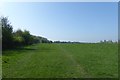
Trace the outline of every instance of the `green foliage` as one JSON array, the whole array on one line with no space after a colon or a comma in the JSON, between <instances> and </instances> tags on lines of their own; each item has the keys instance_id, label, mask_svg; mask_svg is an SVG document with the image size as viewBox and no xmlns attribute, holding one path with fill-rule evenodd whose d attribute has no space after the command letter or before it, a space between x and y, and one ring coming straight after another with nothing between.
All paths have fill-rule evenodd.
<instances>
[{"instance_id":1,"label":"green foliage","mask_svg":"<svg viewBox=\"0 0 120 80\"><path fill-rule=\"evenodd\" d=\"M40 42L40 38L36 36L30 34L30 32L26 30L23 31L19 29L15 32L14 33L15 38L14 36L15 41L17 41L19 44L24 45L30 45L35 43L39 43ZM16 44L17 43L15 43L15 44Z\"/></svg>"},{"instance_id":2,"label":"green foliage","mask_svg":"<svg viewBox=\"0 0 120 80\"><path fill-rule=\"evenodd\" d=\"M18 46L22 46L24 42L24 38L20 36L14 36L14 45Z\"/></svg>"},{"instance_id":3,"label":"green foliage","mask_svg":"<svg viewBox=\"0 0 120 80\"><path fill-rule=\"evenodd\" d=\"M30 31L24 30L24 31L22 35L22 36L24 39L24 43L25 45L29 45L31 40L31 36L29 32Z\"/></svg>"},{"instance_id":4,"label":"green foliage","mask_svg":"<svg viewBox=\"0 0 120 80\"><path fill-rule=\"evenodd\" d=\"M6 48L11 48L13 43L13 33L12 35L13 29L7 18L8 17L1 17L0 20L0 24L1 22L0 26L2 26L2 45L3 49Z\"/></svg>"},{"instance_id":5,"label":"green foliage","mask_svg":"<svg viewBox=\"0 0 120 80\"><path fill-rule=\"evenodd\" d=\"M32 42L36 43L40 43L40 41L39 36L31 36L31 38Z\"/></svg>"},{"instance_id":6,"label":"green foliage","mask_svg":"<svg viewBox=\"0 0 120 80\"><path fill-rule=\"evenodd\" d=\"M23 37L19 36L15 36L17 37L14 37L14 40L19 42L21 43L25 42L24 41Z\"/></svg>"}]
</instances>

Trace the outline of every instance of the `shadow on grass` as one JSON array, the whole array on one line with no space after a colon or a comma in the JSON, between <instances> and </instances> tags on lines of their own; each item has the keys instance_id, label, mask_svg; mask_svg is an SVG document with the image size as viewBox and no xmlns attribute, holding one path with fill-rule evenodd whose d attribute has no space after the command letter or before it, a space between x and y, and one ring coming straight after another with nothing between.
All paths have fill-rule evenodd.
<instances>
[{"instance_id":1,"label":"shadow on grass","mask_svg":"<svg viewBox=\"0 0 120 80\"><path fill-rule=\"evenodd\" d=\"M2 55L7 56L14 55L12 54L17 54L26 53L24 52L28 53L32 51L38 50L35 48L23 47L19 47L17 48L16 46L16 48L4 50L2 51Z\"/></svg>"},{"instance_id":2,"label":"shadow on grass","mask_svg":"<svg viewBox=\"0 0 120 80\"><path fill-rule=\"evenodd\" d=\"M25 50L29 50L27 51L32 50L38 50L34 48L27 48L21 47L23 48L16 48L11 50L18 50L16 51Z\"/></svg>"}]
</instances>

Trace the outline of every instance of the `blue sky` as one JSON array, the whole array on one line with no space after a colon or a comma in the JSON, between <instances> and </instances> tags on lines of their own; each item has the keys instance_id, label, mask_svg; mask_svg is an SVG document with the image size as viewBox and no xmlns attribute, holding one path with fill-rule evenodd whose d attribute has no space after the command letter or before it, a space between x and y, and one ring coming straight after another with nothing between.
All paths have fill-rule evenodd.
<instances>
[{"instance_id":1,"label":"blue sky","mask_svg":"<svg viewBox=\"0 0 120 80\"><path fill-rule=\"evenodd\" d=\"M4 16L8 16L8 17L10 21L13 26L14 30L20 29L24 30L25 29L30 31L32 33L30 34L42 36L54 41L55 40L68 41L72 41L91 42L96 42L102 40L112 40L116 41L118 38L118 3L116 2L70 2L57 2L59 3L53 2L54 3L50 2L45 3L43 2L27 2L21 3L6 3L2 8L2 13Z\"/></svg>"}]
</instances>

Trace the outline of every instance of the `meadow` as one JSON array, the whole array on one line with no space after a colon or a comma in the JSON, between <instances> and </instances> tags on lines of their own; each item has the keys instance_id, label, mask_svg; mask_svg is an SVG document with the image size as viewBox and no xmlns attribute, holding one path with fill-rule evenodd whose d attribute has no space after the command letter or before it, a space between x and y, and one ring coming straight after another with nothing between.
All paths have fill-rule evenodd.
<instances>
[{"instance_id":1,"label":"meadow","mask_svg":"<svg viewBox=\"0 0 120 80\"><path fill-rule=\"evenodd\" d=\"M118 45L115 43L110 43L112 44L106 43L91 43L71 44L65 43L67 44L58 43L60 44L54 43L50 44L50 43L44 43L39 44L36 44L22 48L10 50L6 50L1 53L3 53L2 58L2 77L5 78L117 78L118 76Z\"/></svg>"}]
</instances>

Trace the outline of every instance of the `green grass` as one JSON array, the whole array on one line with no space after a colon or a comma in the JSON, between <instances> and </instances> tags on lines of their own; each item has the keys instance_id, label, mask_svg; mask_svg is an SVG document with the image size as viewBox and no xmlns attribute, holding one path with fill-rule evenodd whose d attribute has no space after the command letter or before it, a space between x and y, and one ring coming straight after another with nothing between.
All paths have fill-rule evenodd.
<instances>
[{"instance_id":1,"label":"green grass","mask_svg":"<svg viewBox=\"0 0 120 80\"><path fill-rule=\"evenodd\" d=\"M2 63L3 69L2 67L3 74L3 78L117 78L118 76L118 50L117 44L38 44L30 46L29 46L22 49L13 50L3 51L2 61L3 65Z\"/></svg>"}]
</instances>

